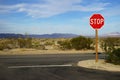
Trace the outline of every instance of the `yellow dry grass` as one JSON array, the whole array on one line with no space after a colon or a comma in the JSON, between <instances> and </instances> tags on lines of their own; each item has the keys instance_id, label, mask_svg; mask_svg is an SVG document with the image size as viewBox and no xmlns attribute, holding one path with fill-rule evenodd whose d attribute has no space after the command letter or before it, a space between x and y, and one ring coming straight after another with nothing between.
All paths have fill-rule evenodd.
<instances>
[{"instance_id":1,"label":"yellow dry grass","mask_svg":"<svg viewBox=\"0 0 120 80\"><path fill-rule=\"evenodd\" d=\"M66 51L62 50L44 50L30 49L23 48L21 49L14 49L8 50L0 51L0 55L24 55L29 54L27 55L40 54L80 54L89 53L93 53L96 51L92 50L64 50Z\"/></svg>"}]
</instances>

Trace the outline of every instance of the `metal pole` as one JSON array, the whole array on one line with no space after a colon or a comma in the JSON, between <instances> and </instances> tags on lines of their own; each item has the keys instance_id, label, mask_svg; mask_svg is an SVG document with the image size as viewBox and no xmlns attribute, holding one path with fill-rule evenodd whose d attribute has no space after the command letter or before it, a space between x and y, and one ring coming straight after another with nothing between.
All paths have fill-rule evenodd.
<instances>
[{"instance_id":1,"label":"metal pole","mask_svg":"<svg viewBox=\"0 0 120 80\"><path fill-rule=\"evenodd\" d=\"M96 54L96 62L98 62L98 30L97 29L95 30L96 36L96 46L95 50Z\"/></svg>"}]
</instances>

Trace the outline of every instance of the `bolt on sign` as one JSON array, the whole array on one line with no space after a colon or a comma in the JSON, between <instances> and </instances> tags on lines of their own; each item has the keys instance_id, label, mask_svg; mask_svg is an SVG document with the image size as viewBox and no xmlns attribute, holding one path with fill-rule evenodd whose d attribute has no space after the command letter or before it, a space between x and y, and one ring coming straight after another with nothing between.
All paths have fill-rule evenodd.
<instances>
[{"instance_id":1,"label":"bolt on sign","mask_svg":"<svg viewBox=\"0 0 120 80\"><path fill-rule=\"evenodd\" d=\"M96 36L95 35L96 39L96 46L95 50L96 54L96 62L98 62L98 29L101 29L104 24L104 17L100 14L93 14L90 18L90 25L94 30L95 28L95 32Z\"/></svg>"}]
</instances>

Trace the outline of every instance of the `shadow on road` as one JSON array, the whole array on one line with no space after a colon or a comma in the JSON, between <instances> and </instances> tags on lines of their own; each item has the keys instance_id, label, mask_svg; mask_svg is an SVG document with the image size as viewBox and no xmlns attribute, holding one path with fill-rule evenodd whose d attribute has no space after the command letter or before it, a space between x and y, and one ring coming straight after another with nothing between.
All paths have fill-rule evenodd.
<instances>
[{"instance_id":1,"label":"shadow on road","mask_svg":"<svg viewBox=\"0 0 120 80\"><path fill-rule=\"evenodd\" d=\"M111 72L98 70L88 69L80 67L61 67L57 68L59 67L43 68L24 68L14 69L10 69L2 65L0 65L0 80L120 80L120 72Z\"/></svg>"}]
</instances>

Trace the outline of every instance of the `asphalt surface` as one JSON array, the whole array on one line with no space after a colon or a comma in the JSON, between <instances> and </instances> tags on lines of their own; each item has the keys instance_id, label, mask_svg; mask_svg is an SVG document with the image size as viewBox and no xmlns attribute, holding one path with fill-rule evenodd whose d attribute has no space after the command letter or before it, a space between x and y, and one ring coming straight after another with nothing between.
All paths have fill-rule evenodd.
<instances>
[{"instance_id":1,"label":"asphalt surface","mask_svg":"<svg viewBox=\"0 0 120 80\"><path fill-rule=\"evenodd\" d=\"M56 65L65 64L70 64L68 63L72 64L73 62L73 64L78 62L78 61L90 59L94 59L95 58L95 54L44 54L40 55L7 55L7 56L5 55L1 55L0 58L0 63L4 64L5 65L9 66L12 65L10 66L15 65L53 65L58 64ZM104 56L105 55L101 54L100 53L99 58L104 58Z\"/></svg>"},{"instance_id":2,"label":"asphalt surface","mask_svg":"<svg viewBox=\"0 0 120 80\"><path fill-rule=\"evenodd\" d=\"M95 57L95 55L93 54L62 54L60 55L54 54L52 55L15 55L3 56L5 55L0 56L0 80L120 80L120 72L111 72L99 70L89 69L84 68L80 67L77 67L76 64L78 61L90 59L94 59ZM31 67L13 68L9 68L7 67L14 66L25 66L42 65L63 65L66 64L70 64L73 66L65 66L57 67L59 66L45 67ZM100 53L99 58L103 58L105 57L102 53L101 55Z\"/></svg>"}]
</instances>

